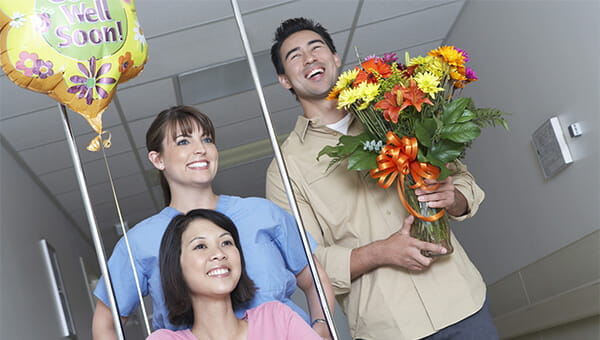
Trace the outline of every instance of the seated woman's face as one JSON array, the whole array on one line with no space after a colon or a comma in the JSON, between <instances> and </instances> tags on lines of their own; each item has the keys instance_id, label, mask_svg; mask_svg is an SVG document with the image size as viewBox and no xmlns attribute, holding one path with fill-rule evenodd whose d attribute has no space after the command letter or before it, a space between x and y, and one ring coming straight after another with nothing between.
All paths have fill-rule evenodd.
<instances>
[{"instance_id":1,"label":"seated woman's face","mask_svg":"<svg viewBox=\"0 0 600 340\"><path fill-rule=\"evenodd\" d=\"M181 255L180 259L183 276L192 294L196 296L214 296L229 295L236 287L241 275L241 268L240 253L230 233L207 219L194 219L188 226L182 235Z\"/></svg>"}]
</instances>

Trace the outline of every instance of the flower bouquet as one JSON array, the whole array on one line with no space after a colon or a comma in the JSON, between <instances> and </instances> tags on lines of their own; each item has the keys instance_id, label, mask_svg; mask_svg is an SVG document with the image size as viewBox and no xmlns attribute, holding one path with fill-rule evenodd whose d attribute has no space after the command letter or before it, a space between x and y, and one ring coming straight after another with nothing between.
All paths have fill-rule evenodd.
<instances>
[{"instance_id":1,"label":"flower bouquet","mask_svg":"<svg viewBox=\"0 0 600 340\"><path fill-rule=\"evenodd\" d=\"M464 156L465 150L480 133L482 127L499 125L509 130L502 111L491 108L476 108L471 98L457 96L458 92L467 84L477 80L475 72L464 65L470 60L466 52L452 46L443 46L429 52L427 56L412 58L406 52L405 65L398 62L395 54L386 54L382 57L369 56L358 66L341 74L327 99L339 101L337 107L351 112L363 124L364 132L356 136L341 136L337 145L324 147L317 157L326 155L332 158L330 166L347 158L349 170L368 170L380 187L386 189L396 181L398 193L404 207L416 217L411 229L411 236L427 242L440 244L446 248L449 255L452 251L448 218L443 209L429 208L426 203L418 201L415 192L418 187L434 191L438 185L425 185L425 179L443 180L451 174L446 165ZM441 254L423 253L428 257Z\"/></svg>"}]
</instances>

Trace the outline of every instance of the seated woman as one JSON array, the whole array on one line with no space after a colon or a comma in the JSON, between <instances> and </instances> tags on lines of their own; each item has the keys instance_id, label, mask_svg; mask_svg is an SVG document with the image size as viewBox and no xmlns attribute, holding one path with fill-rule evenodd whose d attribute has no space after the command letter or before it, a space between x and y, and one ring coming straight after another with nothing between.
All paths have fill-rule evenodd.
<instances>
[{"instance_id":1,"label":"seated woman","mask_svg":"<svg viewBox=\"0 0 600 340\"><path fill-rule=\"evenodd\" d=\"M254 283L246 273L244 259L236 226L228 217L216 211L207 209L195 209L184 215L179 215L173 218L163 236L160 247L160 274L169 321L173 324L192 328L176 331L161 329L152 333L146 340L180 339L185 340L210 339L254 339L271 340L297 339L308 340L321 338L301 317L285 304L277 301L268 302L246 311L242 319L237 318L234 311L248 304L252 299L256 290Z\"/></svg>"}]
</instances>

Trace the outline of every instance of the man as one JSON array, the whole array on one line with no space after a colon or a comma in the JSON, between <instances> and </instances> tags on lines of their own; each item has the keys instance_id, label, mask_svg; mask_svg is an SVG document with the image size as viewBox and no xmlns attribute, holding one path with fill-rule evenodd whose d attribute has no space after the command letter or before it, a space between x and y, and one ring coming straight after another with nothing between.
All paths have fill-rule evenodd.
<instances>
[{"instance_id":1,"label":"man","mask_svg":"<svg viewBox=\"0 0 600 340\"><path fill-rule=\"evenodd\" d=\"M421 251L446 252L441 246L420 241L409 236L412 219L403 207L395 191L382 189L363 172L348 171L344 164L328 168L328 157L315 158L325 145L335 145L342 134L355 135L363 130L359 122L345 112L336 108L337 102L325 99L337 79L341 63L330 35L321 25L304 18L295 18L283 22L276 32L271 57L277 71L280 84L294 93L303 110L293 131L281 147L304 225L319 244L316 254L331 278L338 300L345 311L353 338L368 339L497 339L496 331L485 303L486 287L478 271L471 262L459 243L454 239L454 254L435 259L421 255ZM432 207L444 208L455 221L473 217L485 195L462 163L458 162L449 165L453 175L442 182L437 190L428 192L418 189L416 194ZM266 197L289 210L289 206L276 163L272 162L267 173Z\"/></svg>"}]
</instances>

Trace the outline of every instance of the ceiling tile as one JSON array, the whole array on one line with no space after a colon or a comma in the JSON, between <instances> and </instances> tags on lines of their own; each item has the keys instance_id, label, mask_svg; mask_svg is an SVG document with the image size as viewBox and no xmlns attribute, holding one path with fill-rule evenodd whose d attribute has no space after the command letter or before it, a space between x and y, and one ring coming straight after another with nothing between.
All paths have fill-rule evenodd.
<instances>
[{"instance_id":1,"label":"ceiling tile","mask_svg":"<svg viewBox=\"0 0 600 340\"><path fill-rule=\"evenodd\" d=\"M144 119L142 119L129 123L129 127L131 131L136 148L141 148L146 146L146 142L145 137L148 129L155 118L156 117L152 116ZM147 152L146 154L143 159L147 159Z\"/></svg>"},{"instance_id":2,"label":"ceiling tile","mask_svg":"<svg viewBox=\"0 0 600 340\"><path fill-rule=\"evenodd\" d=\"M196 0L182 0L172 1L166 6L164 0L144 0L136 2L136 8L137 16L147 39L169 32L180 30L192 26L208 22L231 15L231 7L228 2L224 1Z\"/></svg>"},{"instance_id":3,"label":"ceiling tile","mask_svg":"<svg viewBox=\"0 0 600 340\"><path fill-rule=\"evenodd\" d=\"M216 100L196 105L197 108L209 116L215 127L216 128L229 125L252 118L255 118L261 115L261 111L259 101L255 90L242 93L230 96Z\"/></svg>"},{"instance_id":4,"label":"ceiling tile","mask_svg":"<svg viewBox=\"0 0 600 340\"><path fill-rule=\"evenodd\" d=\"M291 132L295 125L298 116L303 114L301 107L297 106L274 113L272 117L273 121L274 128L278 136Z\"/></svg>"},{"instance_id":5,"label":"ceiling tile","mask_svg":"<svg viewBox=\"0 0 600 340\"><path fill-rule=\"evenodd\" d=\"M128 82L133 85L169 77L181 73L211 65L223 63L224 61L237 59L243 56L243 51L238 32L233 20L226 20L162 36L148 40L149 48L149 58L143 72L139 76ZM217 35L220 39L214 39Z\"/></svg>"},{"instance_id":6,"label":"ceiling tile","mask_svg":"<svg viewBox=\"0 0 600 340\"><path fill-rule=\"evenodd\" d=\"M117 196L120 200L135 194L142 193L148 190L140 174L136 174L114 180L115 189ZM109 182L105 182L94 185L88 185L88 192L93 206L108 202L113 202L113 193ZM81 204L76 202L81 200L81 195L79 190L69 192L60 194L56 196L59 202L65 206L69 212L69 207L76 207L77 210Z\"/></svg>"},{"instance_id":7,"label":"ceiling tile","mask_svg":"<svg viewBox=\"0 0 600 340\"><path fill-rule=\"evenodd\" d=\"M395 17L409 14L432 7L436 7L454 3L454 5L458 2L462 7L463 0L458 1L454 0L406 0L400 1L378 0L365 0L365 1L362 7L358 24L360 26Z\"/></svg>"},{"instance_id":8,"label":"ceiling tile","mask_svg":"<svg viewBox=\"0 0 600 340\"><path fill-rule=\"evenodd\" d=\"M50 191L55 194L59 194L79 189L74 169L72 166L64 169L44 174L40 176L41 181L45 184ZM135 173L140 173L140 169L132 151L108 157L108 163L113 179L131 175ZM89 186L108 181L108 173L103 159L99 159L83 164L86 182Z\"/></svg>"},{"instance_id":9,"label":"ceiling tile","mask_svg":"<svg viewBox=\"0 0 600 340\"><path fill-rule=\"evenodd\" d=\"M221 127L215 130L216 136L216 144L218 149L222 150L267 138L267 130L262 116L252 118L229 125Z\"/></svg>"},{"instance_id":10,"label":"ceiling tile","mask_svg":"<svg viewBox=\"0 0 600 340\"><path fill-rule=\"evenodd\" d=\"M252 196L265 197L265 174L272 157L266 157L255 161L247 163L242 166L234 167L219 171L213 183L214 193L233 195L245 197Z\"/></svg>"},{"instance_id":11,"label":"ceiling tile","mask_svg":"<svg viewBox=\"0 0 600 340\"><path fill-rule=\"evenodd\" d=\"M331 34L349 29L352 23L353 17L358 4L358 0L330 1L311 0L301 1L291 2L283 6L274 7L263 11L244 15L243 18L248 37L254 52L270 49L276 28L286 19L297 17L304 17L311 18L325 26Z\"/></svg>"},{"instance_id":12,"label":"ceiling tile","mask_svg":"<svg viewBox=\"0 0 600 340\"><path fill-rule=\"evenodd\" d=\"M172 106L176 105L175 91L173 87L173 82L171 78L167 78L131 87L121 89L118 93L118 98L123 110L123 113L127 121L132 121L157 115L162 110Z\"/></svg>"},{"instance_id":13,"label":"ceiling tile","mask_svg":"<svg viewBox=\"0 0 600 340\"><path fill-rule=\"evenodd\" d=\"M4 119L9 117L46 108L57 105L55 101L46 95L21 88L8 79L8 77L2 77L0 80L0 93L2 93L2 100L0 103L0 119Z\"/></svg>"},{"instance_id":14,"label":"ceiling tile","mask_svg":"<svg viewBox=\"0 0 600 340\"><path fill-rule=\"evenodd\" d=\"M39 175L73 166L71 155L66 140L50 143L35 148L23 150L19 154L33 171L35 173ZM108 130L112 135L112 146L106 152L108 157L131 150L125 131L122 126L112 128ZM80 159L83 163L102 158L102 152L90 152L84 148L96 135L95 133L90 133L76 137L76 143Z\"/></svg>"},{"instance_id":15,"label":"ceiling tile","mask_svg":"<svg viewBox=\"0 0 600 340\"><path fill-rule=\"evenodd\" d=\"M48 109L13 117L0 121L0 133L9 141L13 148L18 151L66 139L65 138L65 133L61 122L62 118L57 105Z\"/></svg>"},{"instance_id":16,"label":"ceiling tile","mask_svg":"<svg viewBox=\"0 0 600 340\"><path fill-rule=\"evenodd\" d=\"M419 12L409 16L404 16L378 23L377 25L371 25L358 28L355 33L352 42L352 46L356 45L362 57L372 54L382 54L391 50L398 49L403 50L423 43L444 39L460 10L462 5L461 3L453 3L445 6L435 7L426 11ZM419 27L423 22L427 22L427 29L420 30L416 30L415 27ZM385 37L386 44L381 44L381 39ZM401 34L410 30L411 34Z\"/></svg>"},{"instance_id":17,"label":"ceiling tile","mask_svg":"<svg viewBox=\"0 0 600 340\"><path fill-rule=\"evenodd\" d=\"M65 133L62 121L62 115L57 105L55 105L49 108L8 118L0 121L0 131L10 143L16 151L44 145L48 143L57 142L65 139ZM93 130L82 116L74 112L69 110L68 117L72 132L75 135L87 134ZM111 109L107 109L103 115L103 123L104 127L115 125L120 123L120 119L113 113ZM25 129L27 133L23 133Z\"/></svg>"}]
</instances>

